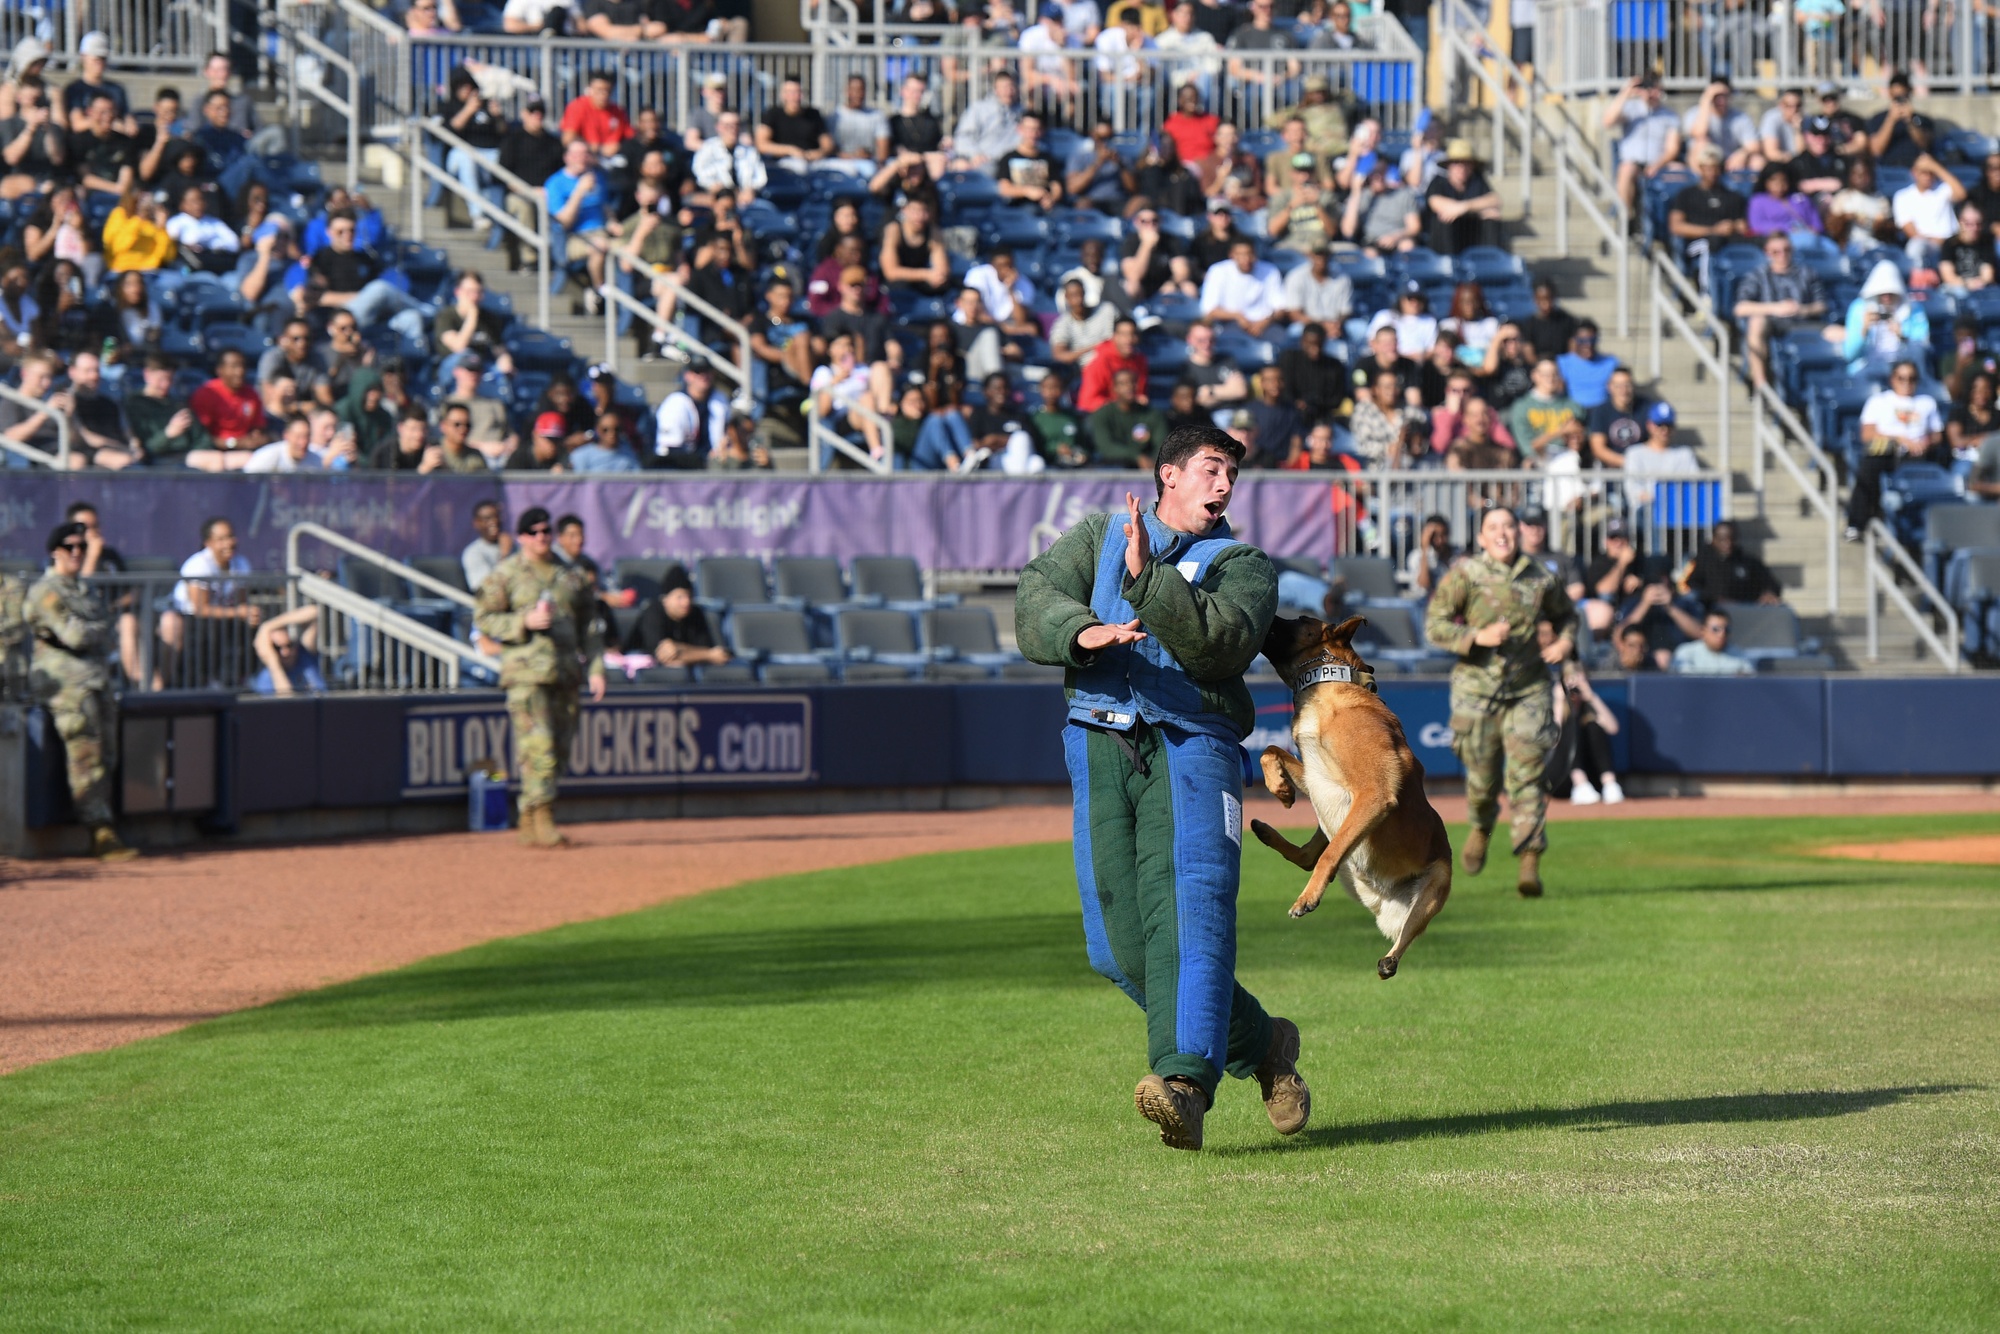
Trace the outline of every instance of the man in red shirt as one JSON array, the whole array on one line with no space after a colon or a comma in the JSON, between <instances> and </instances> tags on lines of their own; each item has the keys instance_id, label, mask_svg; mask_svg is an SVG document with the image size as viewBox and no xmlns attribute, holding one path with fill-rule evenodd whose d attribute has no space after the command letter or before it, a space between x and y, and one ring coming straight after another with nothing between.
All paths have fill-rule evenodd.
<instances>
[{"instance_id":1,"label":"man in red shirt","mask_svg":"<svg viewBox=\"0 0 2000 1334\"><path fill-rule=\"evenodd\" d=\"M561 137L565 145L581 138L597 156L614 156L626 140L633 137L633 127L623 108L612 101L614 78L610 71L598 70L591 74L585 93L575 99L566 107L560 123Z\"/></svg>"},{"instance_id":2,"label":"man in red shirt","mask_svg":"<svg viewBox=\"0 0 2000 1334\"><path fill-rule=\"evenodd\" d=\"M1146 358L1138 352L1139 330L1132 317L1122 317L1116 322L1111 339L1099 344L1083 371L1076 394L1077 410L1087 415L1112 400L1112 376L1119 370L1131 370L1135 377L1136 401L1148 403L1147 388L1148 366Z\"/></svg>"},{"instance_id":3,"label":"man in red shirt","mask_svg":"<svg viewBox=\"0 0 2000 1334\"><path fill-rule=\"evenodd\" d=\"M194 392L189 401L189 410L223 450L254 449L266 443L266 418L258 393L246 383L246 362L242 353L233 349L222 352L218 358L216 377Z\"/></svg>"},{"instance_id":4,"label":"man in red shirt","mask_svg":"<svg viewBox=\"0 0 2000 1334\"><path fill-rule=\"evenodd\" d=\"M1162 131L1176 143L1182 163L1194 164L1213 155L1215 138L1220 122L1217 115L1204 112L1201 94L1193 84L1184 84L1179 91L1176 110L1162 123Z\"/></svg>"}]
</instances>

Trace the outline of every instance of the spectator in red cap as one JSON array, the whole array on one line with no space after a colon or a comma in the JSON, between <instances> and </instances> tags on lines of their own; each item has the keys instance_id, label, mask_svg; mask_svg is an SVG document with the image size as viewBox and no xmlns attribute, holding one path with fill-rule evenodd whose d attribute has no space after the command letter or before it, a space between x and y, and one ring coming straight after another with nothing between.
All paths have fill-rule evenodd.
<instances>
[{"instance_id":1,"label":"spectator in red cap","mask_svg":"<svg viewBox=\"0 0 2000 1334\"><path fill-rule=\"evenodd\" d=\"M566 420L561 412L545 411L538 415L530 438L517 448L506 464L508 470L564 472L567 455L564 440L566 433Z\"/></svg>"}]
</instances>

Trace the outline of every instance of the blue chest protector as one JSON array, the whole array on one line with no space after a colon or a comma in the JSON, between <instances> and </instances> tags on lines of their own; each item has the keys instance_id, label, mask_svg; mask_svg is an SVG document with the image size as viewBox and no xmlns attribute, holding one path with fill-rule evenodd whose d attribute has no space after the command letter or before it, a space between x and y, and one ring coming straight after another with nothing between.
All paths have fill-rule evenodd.
<instances>
[{"instance_id":1,"label":"blue chest protector","mask_svg":"<svg viewBox=\"0 0 2000 1334\"><path fill-rule=\"evenodd\" d=\"M1068 719L1079 724L1120 732L1129 730L1137 719L1240 742L1242 737L1226 714L1204 708L1201 689L1154 634L1134 644L1113 646L1100 651L1091 666L1077 670ZM1152 562L1169 565L1199 589L1223 552L1238 546L1225 521L1219 521L1210 536L1198 539L1169 529L1150 512L1145 515ZM1095 616L1108 625L1134 621L1137 613L1123 595L1127 541L1123 517L1112 516L1097 565L1090 603Z\"/></svg>"}]
</instances>

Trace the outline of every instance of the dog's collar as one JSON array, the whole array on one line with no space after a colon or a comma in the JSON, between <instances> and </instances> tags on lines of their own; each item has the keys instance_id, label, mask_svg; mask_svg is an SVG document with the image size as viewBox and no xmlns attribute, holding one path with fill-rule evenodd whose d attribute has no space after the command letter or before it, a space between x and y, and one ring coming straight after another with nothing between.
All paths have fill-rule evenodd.
<instances>
[{"instance_id":1,"label":"dog's collar","mask_svg":"<svg viewBox=\"0 0 2000 1334\"><path fill-rule=\"evenodd\" d=\"M1379 693L1374 673L1366 667L1356 668L1344 663L1321 661L1301 672L1294 686L1295 697L1312 686L1324 683L1360 684L1373 693Z\"/></svg>"}]
</instances>

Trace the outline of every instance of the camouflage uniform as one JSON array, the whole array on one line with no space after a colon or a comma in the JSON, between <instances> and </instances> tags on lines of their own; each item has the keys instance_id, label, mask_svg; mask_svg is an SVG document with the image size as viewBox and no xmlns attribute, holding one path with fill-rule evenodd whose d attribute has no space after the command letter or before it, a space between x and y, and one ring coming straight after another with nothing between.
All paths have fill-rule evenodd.
<instances>
[{"instance_id":1,"label":"camouflage uniform","mask_svg":"<svg viewBox=\"0 0 2000 1334\"><path fill-rule=\"evenodd\" d=\"M584 663L599 663L605 648L595 624L593 591L585 573L552 560L538 564L517 552L501 562L480 586L475 619L479 632L503 644L501 684L506 690L520 782L520 805L523 812L554 803L558 776L574 739L579 709L578 688L585 675ZM552 598L554 617L548 630L531 632L524 624L524 615L546 594Z\"/></svg>"},{"instance_id":2,"label":"camouflage uniform","mask_svg":"<svg viewBox=\"0 0 2000 1334\"><path fill-rule=\"evenodd\" d=\"M1490 832L1498 817L1498 793L1504 773L1515 853L1545 849L1546 793L1541 783L1546 761L1560 734L1553 720L1550 676L1537 642L1537 621L1551 621L1557 637L1575 638L1576 615L1568 595L1545 568L1530 557L1520 556L1505 567L1482 554L1457 564L1440 579L1429 602L1425 633L1432 643L1461 657L1451 677L1451 721L1454 748L1464 767L1468 807L1473 827ZM1489 648L1473 643L1475 632L1500 619L1510 623L1509 634L1500 646Z\"/></svg>"},{"instance_id":3,"label":"camouflage uniform","mask_svg":"<svg viewBox=\"0 0 2000 1334\"><path fill-rule=\"evenodd\" d=\"M78 820L88 826L105 826L111 822L109 774L116 768L117 705L111 691L106 656L112 642L112 618L102 603L79 578L50 573L33 586L26 597L26 622L34 638L30 683L33 698L49 710L66 749L69 784Z\"/></svg>"},{"instance_id":4,"label":"camouflage uniform","mask_svg":"<svg viewBox=\"0 0 2000 1334\"><path fill-rule=\"evenodd\" d=\"M26 701L27 695L29 633L25 618L26 583L14 577L0 574L0 702L12 703Z\"/></svg>"}]
</instances>

